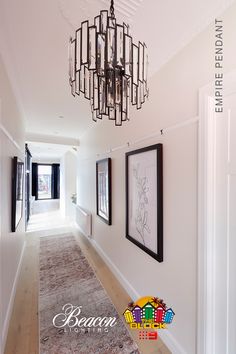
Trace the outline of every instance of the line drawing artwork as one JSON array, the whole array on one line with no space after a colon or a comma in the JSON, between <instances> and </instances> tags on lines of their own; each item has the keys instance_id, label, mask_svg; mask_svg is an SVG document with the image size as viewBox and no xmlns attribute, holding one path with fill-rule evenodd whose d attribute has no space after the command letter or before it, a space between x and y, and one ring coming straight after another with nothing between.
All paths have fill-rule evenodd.
<instances>
[{"instance_id":1,"label":"line drawing artwork","mask_svg":"<svg viewBox=\"0 0 236 354\"><path fill-rule=\"evenodd\" d=\"M137 207L135 211L135 223L136 229L142 240L143 245L145 246L145 232L150 233L151 232L148 223L148 205L149 203L147 194L149 190L148 183L148 179L145 175L144 177L140 176L139 170L140 168L140 164L137 164L137 165L133 167L133 176L135 180L136 186L137 195L138 203Z\"/></svg>"},{"instance_id":2,"label":"line drawing artwork","mask_svg":"<svg viewBox=\"0 0 236 354\"><path fill-rule=\"evenodd\" d=\"M99 183L99 208L101 212L105 215L109 214L108 213L108 205L107 188L106 190L107 182L107 178L106 171L103 171L99 172L99 179L98 177Z\"/></svg>"}]
</instances>

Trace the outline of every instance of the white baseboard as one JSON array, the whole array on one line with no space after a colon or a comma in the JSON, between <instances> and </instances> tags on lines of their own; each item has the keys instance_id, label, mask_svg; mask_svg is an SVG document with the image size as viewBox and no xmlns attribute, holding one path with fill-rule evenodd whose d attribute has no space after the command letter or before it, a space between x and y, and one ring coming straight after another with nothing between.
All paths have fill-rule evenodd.
<instances>
[{"instance_id":1,"label":"white baseboard","mask_svg":"<svg viewBox=\"0 0 236 354\"><path fill-rule=\"evenodd\" d=\"M2 353L4 353L4 351L6 343L8 331L11 317L14 303L15 296L18 283L18 280L22 264L22 262L25 250L26 242L25 240L24 242L21 253L20 258L17 269L11 292L8 305L6 316L4 320L2 334Z\"/></svg>"},{"instance_id":2,"label":"white baseboard","mask_svg":"<svg viewBox=\"0 0 236 354\"><path fill-rule=\"evenodd\" d=\"M94 239L90 238L83 234L89 241L93 246L98 253L118 280L130 296L134 301L139 298L141 297L141 296L130 283L111 260L108 256L100 246ZM167 330L159 330L158 334L164 343L172 353L173 354L187 354L187 353L178 342L171 333ZM77 224L73 224L81 233L82 231Z\"/></svg>"}]
</instances>

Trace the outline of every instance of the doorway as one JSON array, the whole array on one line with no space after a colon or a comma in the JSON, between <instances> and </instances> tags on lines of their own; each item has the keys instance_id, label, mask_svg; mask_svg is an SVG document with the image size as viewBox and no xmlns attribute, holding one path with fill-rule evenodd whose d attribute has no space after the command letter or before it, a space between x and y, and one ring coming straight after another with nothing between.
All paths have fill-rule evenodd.
<instances>
[{"instance_id":1,"label":"doorway","mask_svg":"<svg viewBox=\"0 0 236 354\"><path fill-rule=\"evenodd\" d=\"M25 218L26 228L30 217L31 203L31 162L32 156L27 144L25 146Z\"/></svg>"},{"instance_id":2,"label":"doorway","mask_svg":"<svg viewBox=\"0 0 236 354\"><path fill-rule=\"evenodd\" d=\"M50 164L32 163L32 196L34 196L36 200L43 200L60 199L60 164Z\"/></svg>"}]
</instances>

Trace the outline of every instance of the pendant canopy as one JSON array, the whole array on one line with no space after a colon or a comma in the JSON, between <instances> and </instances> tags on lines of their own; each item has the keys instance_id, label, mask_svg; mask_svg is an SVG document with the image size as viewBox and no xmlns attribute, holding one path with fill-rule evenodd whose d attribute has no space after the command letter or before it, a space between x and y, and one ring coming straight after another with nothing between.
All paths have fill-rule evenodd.
<instances>
[{"instance_id":1,"label":"pendant canopy","mask_svg":"<svg viewBox=\"0 0 236 354\"><path fill-rule=\"evenodd\" d=\"M130 116L130 103L140 109L148 96L147 77L148 57L145 43L134 44L129 30L129 26L124 23L122 25L117 23L114 13L114 4L112 0L109 14L107 10L102 10L99 15L94 18L94 23L90 26L88 20L82 22L80 28L76 30L75 37L70 39L69 48L69 81L71 88L71 92L73 96L82 95L90 101L92 115L92 119L96 122L97 120L107 116L109 120L113 120L116 126L121 126L123 122L129 120Z\"/></svg>"}]
</instances>

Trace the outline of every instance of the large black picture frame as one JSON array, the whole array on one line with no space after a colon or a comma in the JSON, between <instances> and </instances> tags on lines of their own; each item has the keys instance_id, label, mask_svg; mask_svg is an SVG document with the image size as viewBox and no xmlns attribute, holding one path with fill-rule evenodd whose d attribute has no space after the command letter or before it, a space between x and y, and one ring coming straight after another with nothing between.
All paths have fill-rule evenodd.
<instances>
[{"instance_id":1,"label":"large black picture frame","mask_svg":"<svg viewBox=\"0 0 236 354\"><path fill-rule=\"evenodd\" d=\"M111 158L106 158L96 162L96 208L97 214L106 224L111 225L112 223L112 189L111 184L112 186L111 163Z\"/></svg>"},{"instance_id":2,"label":"large black picture frame","mask_svg":"<svg viewBox=\"0 0 236 354\"><path fill-rule=\"evenodd\" d=\"M126 238L148 254L159 262L163 262L163 149L162 144L157 144L132 151L126 153Z\"/></svg>"},{"instance_id":3,"label":"large black picture frame","mask_svg":"<svg viewBox=\"0 0 236 354\"><path fill-rule=\"evenodd\" d=\"M24 163L19 157L15 156L12 160L12 203L11 224L11 232L15 232L18 226L23 215L24 185Z\"/></svg>"}]
</instances>

